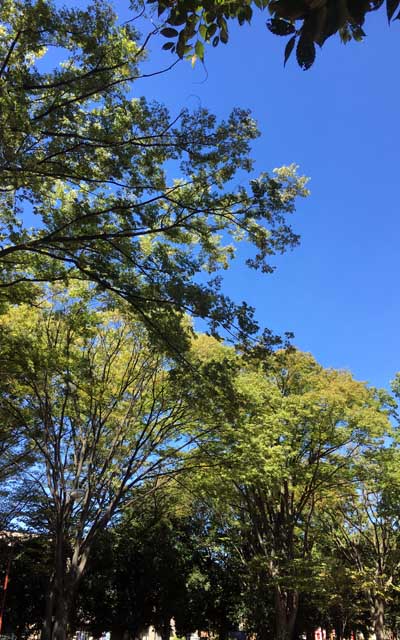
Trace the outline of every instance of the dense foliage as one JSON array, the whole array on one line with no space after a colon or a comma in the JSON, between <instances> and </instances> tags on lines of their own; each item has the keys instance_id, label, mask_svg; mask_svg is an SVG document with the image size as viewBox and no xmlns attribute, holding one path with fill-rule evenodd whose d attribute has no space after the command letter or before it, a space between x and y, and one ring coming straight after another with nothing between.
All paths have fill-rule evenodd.
<instances>
[{"instance_id":1,"label":"dense foliage","mask_svg":"<svg viewBox=\"0 0 400 640\"><path fill-rule=\"evenodd\" d=\"M349 373L322 368L313 358L292 348L255 350L244 355L203 334L193 339L188 363L174 364L160 357L128 311L101 310L84 287L82 297L77 289L47 296L41 309L20 305L1 317L2 337L6 361L1 392L4 420L19 426L20 441L31 451L19 481L31 490L26 498L29 508L19 516L29 534L4 546L3 564L11 550L13 579L9 592L9 606L24 595L25 568L40 563L35 579L49 582L47 597L30 604L16 626L15 615L7 608L8 625L23 635L45 615L44 637L63 638L67 629L81 628L98 635L107 628L117 637L137 637L151 624L167 639L173 617L178 634L206 628L224 638L239 627L263 640L270 637L291 640L322 625L335 630L340 639L352 631L374 629L378 640L383 640L388 623L395 629L396 586L400 568L398 456L397 436L388 417L395 414L395 397L355 381Z\"/></svg>"}]
</instances>

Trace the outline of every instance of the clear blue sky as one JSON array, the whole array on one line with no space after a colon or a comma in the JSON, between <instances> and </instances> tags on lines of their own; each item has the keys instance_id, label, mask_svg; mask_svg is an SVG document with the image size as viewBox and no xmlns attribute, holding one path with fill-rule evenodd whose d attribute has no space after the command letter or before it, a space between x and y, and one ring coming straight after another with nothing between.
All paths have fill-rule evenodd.
<instances>
[{"instance_id":1,"label":"clear blue sky","mask_svg":"<svg viewBox=\"0 0 400 640\"><path fill-rule=\"evenodd\" d=\"M256 307L259 323L280 333L292 329L297 347L311 351L323 365L350 369L357 378L381 386L386 385L400 367L398 269L400 222L398 201L400 140L399 117L400 90L395 66L400 54L400 25L397 21L389 28L383 10L367 18L367 39L362 43L341 44L337 38L331 38L318 53L315 65L307 72L300 70L294 58L283 68L283 50L286 39L272 36L265 27L266 13L259 13L251 26L231 27L230 44L206 50L206 70L199 63L193 71L188 62L181 63L170 73L137 82L136 92L165 102L176 115L182 107L205 106L223 118L235 106L250 107L263 135L253 146L257 173L283 164L298 163L302 172L310 177L311 197L301 202L293 221L294 229L301 234L301 247L276 260L277 270L272 276L246 270L239 260L225 277L225 292L238 301L244 299ZM163 39L153 39L147 68L157 69L172 62L172 55L160 50ZM127 0L115 0L114 5L122 17L127 17Z\"/></svg>"}]
</instances>

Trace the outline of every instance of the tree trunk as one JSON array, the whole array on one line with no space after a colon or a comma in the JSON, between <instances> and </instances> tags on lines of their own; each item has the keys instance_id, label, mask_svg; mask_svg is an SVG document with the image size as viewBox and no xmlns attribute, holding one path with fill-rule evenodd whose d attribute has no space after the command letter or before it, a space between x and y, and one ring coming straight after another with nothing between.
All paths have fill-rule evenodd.
<instances>
[{"instance_id":1,"label":"tree trunk","mask_svg":"<svg viewBox=\"0 0 400 640\"><path fill-rule=\"evenodd\" d=\"M161 629L161 636L162 640L170 640L171 632L171 627L170 620L169 618L168 622L164 622Z\"/></svg>"},{"instance_id":2,"label":"tree trunk","mask_svg":"<svg viewBox=\"0 0 400 640\"><path fill-rule=\"evenodd\" d=\"M43 624L42 633L42 640L65 640L67 635L67 630L69 618L69 610L72 595L70 589L67 589L67 576L66 545L62 531L57 531L56 535L54 553L54 573L49 588L46 599L45 619Z\"/></svg>"},{"instance_id":3,"label":"tree trunk","mask_svg":"<svg viewBox=\"0 0 400 640\"><path fill-rule=\"evenodd\" d=\"M275 586L275 619L276 629L275 640L292 640L293 638L294 630L298 609L299 596L297 591L293 590L287 590L283 589L279 586Z\"/></svg>"},{"instance_id":4,"label":"tree trunk","mask_svg":"<svg viewBox=\"0 0 400 640\"><path fill-rule=\"evenodd\" d=\"M385 629L385 601L383 597L375 594L372 599L372 619L374 631L376 636L376 640L385 640L386 636Z\"/></svg>"},{"instance_id":5,"label":"tree trunk","mask_svg":"<svg viewBox=\"0 0 400 640\"><path fill-rule=\"evenodd\" d=\"M68 631L71 609L78 584L82 575L84 567L86 563L87 555L82 561L77 547L77 552L67 566L66 542L63 532L59 531L56 536L54 555L54 573L46 599L46 609L45 618L42 629L41 640L66 640ZM79 568L78 567L78 560L80 557Z\"/></svg>"},{"instance_id":6,"label":"tree trunk","mask_svg":"<svg viewBox=\"0 0 400 640\"><path fill-rule=\"evenodd\" d=\"M70 610L70 603L71 601L70 596L64 589L64 592L59 593L56 604L55 611L55 615L53 628L52 635L52 640L66 640L69 620Z\"/></svg>"},{"instance_id":7,"label":"tree trunk","mask_svg":"<svg viewBox=\"0 0 400 640\"><path fill-rule=\"evenodd\" d=\"M50 582L46 596L45 603L45 616L42 628L41 635L41 640L51 640L52 628L53 613L54 601L54 576L51 576Z\"/></svg>"}]
</instances>

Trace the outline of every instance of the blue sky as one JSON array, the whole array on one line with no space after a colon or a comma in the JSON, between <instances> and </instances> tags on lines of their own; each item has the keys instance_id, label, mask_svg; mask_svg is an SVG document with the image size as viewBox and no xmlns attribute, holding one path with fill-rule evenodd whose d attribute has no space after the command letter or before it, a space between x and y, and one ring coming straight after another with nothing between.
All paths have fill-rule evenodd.
<instances>
[{"instance_id":1,"label":"blue sky","mask_svg":"<svg viewBox=\"0 0 400 640\"><path fill-rule=\"evenodd\" d=\"M399 23L388 27L383 10L368 18L366 28L368 36L364 42L342 45L335 37L325 44L311 70L305 72L298 68L294 58L283 68L283 50L286 40L270 35L265 26L266 14L259 13L251 26L232 27L229 45L206 50L206 69L199 63L193 70L188 62L181 63L170 73L136 83L136 92L165 102L175 114L183 107L204 106L223 117L235 106L250 107L263 135L253 146L257 173L283 164L298 163L302 172L310 177L311 196L300 204L293 220L294 229L301 234L301 246L276 260L277 270L272 276L246 270L239 260L225 276L225 292L238 301L244 299L256 307L259 323L278 332L293 330L297 347L311 351L323 365L350 369L356 377L375 385L386 386L400 368L398 270L398 252L400 225L398 200L400 137L398 122L400 90L393 68L400 52ZM171 54L159 50L164 40L154 39L147 67L156 69L172 61ZM126 15L126 1L117 0L116 9Z\"/></svg>"}]
</instances>

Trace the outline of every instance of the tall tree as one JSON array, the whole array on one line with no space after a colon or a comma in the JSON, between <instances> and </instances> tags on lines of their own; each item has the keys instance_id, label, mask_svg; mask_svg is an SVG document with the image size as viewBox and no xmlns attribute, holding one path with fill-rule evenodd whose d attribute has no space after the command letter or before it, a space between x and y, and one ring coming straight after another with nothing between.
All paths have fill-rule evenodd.
<instances>
[{"instance_id":1,"label":"tall tree","mask_svg":"<svg viewBox=\"0 0 400 640\"><path fill-rule=\"evenodd\" d=\"M307 592L307 584L314 561L314 548L320 532L315 516L340 484L350 482L353 465L358 456L381 441L382 436L390 430L386 407L380 394L353 379L349 373L322 368L310 355L290 349L279 351L259 361L258 353L252 365L249 356L239 362L231 380L237 404L228 407L228 420L223 430L213 434L207 445L221 460L222 468L214 479L217 485L231 486L230 494L223 490L237 533L237 546L242 548L243 561L260 576L258 583L261 588L267 584L274 594L275 626L274 637L280 640L289 640L293 637L300 595ZM216 405L215 419L220 419Z\"/></svg>"},{"instance_id":2,"label":"tall tree","mask_svg":"<svg viewBox=\"0 0 400 640\"><path fill-rule=\"evenodd\" d=\"M8 333L8 343L13 342L13 354L4 365L9 370L0 398L3 417L13 422L36 451L36 458L27 478L33 492L40 488L42 527L51 536L54 546L53 574L47 601L47 610L43 633L45 639L64 640L73 598L84 571L93 541L125 504L135 499L138 491L154 491L175 469L179 452L190 446L196 423L170 386L165 360L149 345L145 331L129 314L100 310L98 305L79 297L79 290L69 290L42 302L45 308L15 307L0 317L3 334Z\"/></svg>"},{"instance_id":3,"label":"tall tree","mask_svg":"<svg viewBox=\"0 0 400 640\"><path fill-rule=\"evenodd\" d=\"M400 574L399 499L399 488L398 477L399 459L397 447L387 445L373 452L373 456L365 456L356 476L351 491L338 493L338 499L333 505L333 510L325 510L324 519L330 521L329 538L341 560L343 566L352 571L357 580L359 590L363 592L370 612L370 626L378 640L385 640L388 636L386 617L391 600L394 596L396 583Z\"/></svg>"},{"instance_id":4,"label":"tall tree","mask_svg":"<svg viewBox=\"0 0 400 640\"><path fill-rule=\"evenodd\" d=\"M270 256L299 242L285 218L293 211L296 197L306 195L305 179L297 176L294 166L259 176L246 187L242 176L251 170L250 143L259 133L248 111L237 109L222 123L204 108L192 113L185 110L172 117L164 106L137 97L138 81L146 76L138 66L145 53L129 23L119 27L108 3L100 0L84 9L59 9L46 0L4 0L1 11L0 52L1 93L0 98L0 262L2 269L0 300L20 300L32 295L32 282L77 278L89 280L100 290L112 291L128 301L149 328L173 348L182 348L182 320L186 311L226 327L236 322L246 330L255 328L248 307L233 304L220 292L220 271L227 267L234 253L231 241L248 241L256 250L248 261L249 267L271 270Z\"/></svg>"}]
</instances>

